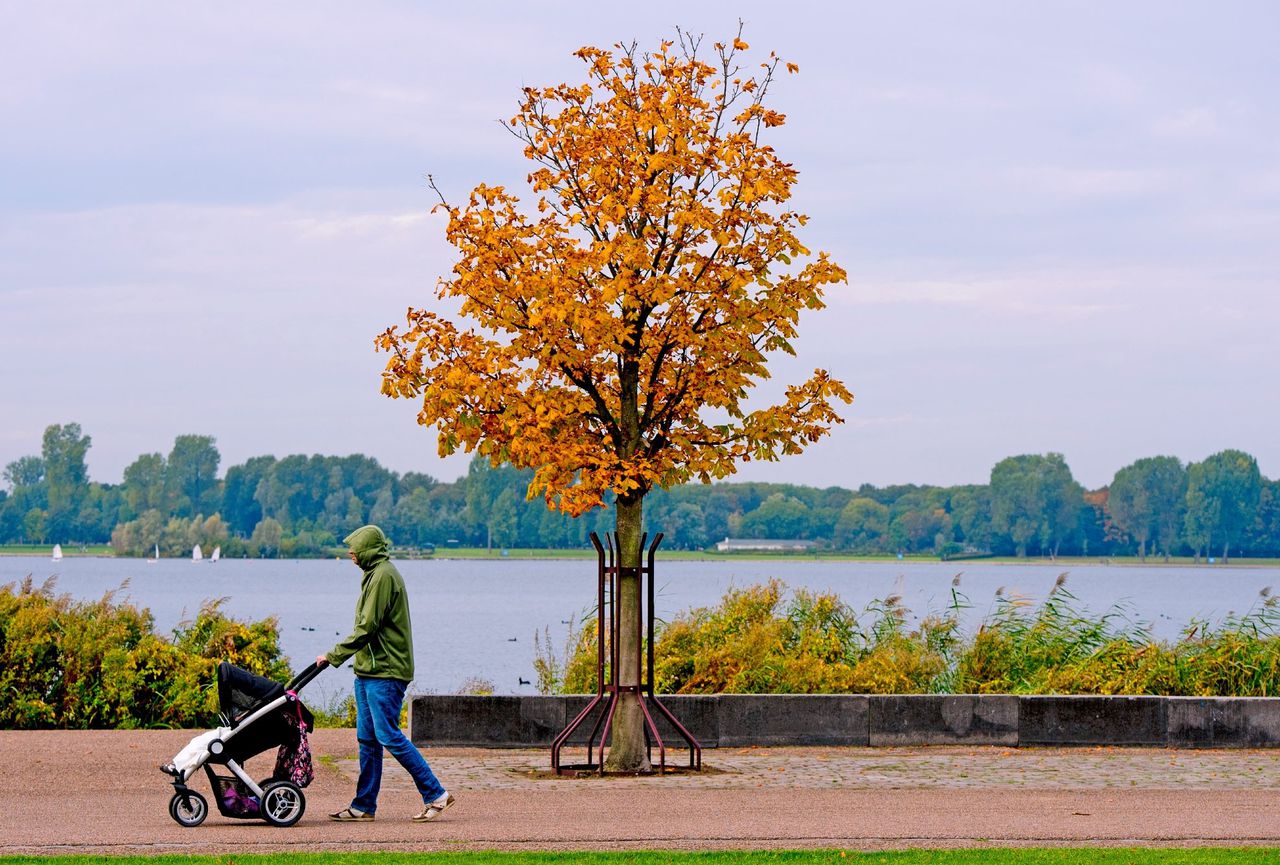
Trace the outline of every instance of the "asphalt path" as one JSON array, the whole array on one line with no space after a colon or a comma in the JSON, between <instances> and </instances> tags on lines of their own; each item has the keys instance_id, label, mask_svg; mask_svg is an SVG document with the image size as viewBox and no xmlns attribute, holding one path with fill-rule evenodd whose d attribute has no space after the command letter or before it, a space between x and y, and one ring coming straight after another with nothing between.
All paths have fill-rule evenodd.
<instances>
[{"instance_id":1,"label":"asphalt path","mask_svg":"<svg viewBox=\"0 0 1280 865\"><path fill-rule=\"evenodd\" d=\"M286 829L213 815L191 830L176 825L167 812L172 789L156 766L170 758L193 733L189 731L0 731L0 853L223 853L292 850L333 850L834 848L861 849L1046 845L1280 845L1280 756L1268 751L1176 752L1163 750L1065 751L998 749L766 749L705 752L706 774L637 779L560 779L546 776L544 753L435 748L424 752L459 802L434 824L413 824L408 818L421 806L407 778L391 760L376 820L365 824L338 824L325 815L348 805L354 786L356 742L351 730L321 730L312 739L318 769L301 822ZM250 764L264 775L271 758L265 754Z\"/></svg>"}]
</instances>

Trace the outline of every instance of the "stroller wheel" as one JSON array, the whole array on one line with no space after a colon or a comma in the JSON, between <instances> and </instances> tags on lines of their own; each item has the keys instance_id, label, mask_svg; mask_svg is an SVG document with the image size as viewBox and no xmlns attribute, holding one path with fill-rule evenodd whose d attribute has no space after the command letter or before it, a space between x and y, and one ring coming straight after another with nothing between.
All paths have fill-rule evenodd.
<instances>
[{"instance_id":1,"label":"stroller wheel","mask_svg":"<svg viewBox=\"0 0 1280 865\"><path fill-rule=\"evenodd\" d=\"M261 809L262 817L272 825L280 827L292 826L301 818L305 810L305 797L298 787L287 781L278 781L267 785L263 790Z\"/></svg>"},{"instance_id":2,"label":"stroller wheel","mask_svg":"<svg viewBox=\"0 0 1280 865\"><path fill-rule=\"evenodd\" d=\"M169 803L169 811L172 818L181 825L188 828L200 825L208 814L208 807L206 799L199 792L189 790L175 792Z\"/></svg>"}]
</instances>

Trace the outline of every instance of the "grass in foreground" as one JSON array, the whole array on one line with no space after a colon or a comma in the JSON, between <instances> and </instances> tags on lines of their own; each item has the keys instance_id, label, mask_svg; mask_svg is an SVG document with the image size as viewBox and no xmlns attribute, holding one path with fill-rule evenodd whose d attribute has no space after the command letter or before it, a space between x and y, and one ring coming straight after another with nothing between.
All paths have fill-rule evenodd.
<instances>
[{"instance_id":1,"label":"grass in foreground","mask_svg":"<svg viewBox=\"0 0 1280 865\"><path fill-rule=\"evenodd\" d=\"M959 850L917 850L878 852L847 852L839 850L789 851L725 851L703 852L661 851L617 852L554 852L507 853L488 851L436 853L305 853L210 855L8 857L0 857L0 865L191 865L482 865L666 865L719 865L769 863L804 865L823 863L853 863L857 865L1075 865L1246 865L1278 861L1280 848L995 848Z\"/></svg>"}]
</instances>

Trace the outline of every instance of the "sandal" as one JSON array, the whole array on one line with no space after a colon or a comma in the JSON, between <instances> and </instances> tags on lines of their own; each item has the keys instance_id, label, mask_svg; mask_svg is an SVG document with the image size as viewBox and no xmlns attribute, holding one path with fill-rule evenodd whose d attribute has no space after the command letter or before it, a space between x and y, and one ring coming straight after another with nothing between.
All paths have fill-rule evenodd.
<instances>
[{"instance_id":1,"label":"sandal","mask_svg":"<svg viewBox=\"0 0 1280 865\"><path fill-rule=\"evenodd\" d=\"M333 821L342 822L371 821L374 820L374 813L359 812L349 807L329 815L329 819Z\"/></svg>"},{"instance_id":2,"label":"sandal","mask_svg":"<svg viewBox=\"0 0 1280 865\"><path fill-rule=\"evenodd\" d=\"M430 803L426 803L422 811L411 818L413 822L423 822L432 821L436 819L448 808L453 805L456 800L452 794L446 792L443 796Z\"/></svg>"}]
</instances>

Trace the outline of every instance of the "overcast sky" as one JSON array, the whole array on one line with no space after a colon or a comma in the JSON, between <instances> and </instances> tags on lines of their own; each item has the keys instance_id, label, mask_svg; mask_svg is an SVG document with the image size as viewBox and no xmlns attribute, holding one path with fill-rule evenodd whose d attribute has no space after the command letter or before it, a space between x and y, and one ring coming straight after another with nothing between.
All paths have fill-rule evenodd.
<instances>
[{"instance_id":1,"label":"overcast sky","mask_svg":"<svg viewBox=\"0 0 1280 865\"><path fill-rule=\"evenodd\" d=\"M771 143L801 171L794 203L812 219L802 238L846 267L850 284L831 289L828 309L802 318L798 359L780 359L767 393L821 365L856 392L844 426L800 457L744 468L738 478L824 485L985 482L1000 457L1060 450L1082 483L1095 488L1136 457L1167 453L1192 461L1229 446L1252 452L1269 478L1280 474L1280 66L1276 58L1280 5L1273 2L682 3L4 3L0 58L0 465L37 450L45 425L77 420L92 437L90 477L114 483L138 453L167 450L181 432L215 435L226 466L259 454L367 452L393 469L456 479L468 458L437 459L434 433L416 425L414 404L381 398L373 335L433 298L433 284L452 262L424 175L459 200L479 181L520 186L528 169L515 142L495 121L512 115L521 86L581 79L575 48L633 39L650 46L680 28L727 40L742 16L748 43L801 65L778 84L773 105L790 118Z\"/></svg>"}]
</instances>

